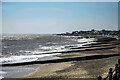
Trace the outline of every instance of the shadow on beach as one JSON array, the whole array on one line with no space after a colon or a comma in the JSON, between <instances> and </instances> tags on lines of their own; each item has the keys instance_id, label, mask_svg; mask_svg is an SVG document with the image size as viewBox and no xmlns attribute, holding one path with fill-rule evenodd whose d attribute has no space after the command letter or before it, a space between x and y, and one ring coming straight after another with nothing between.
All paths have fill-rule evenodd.
<instances>
[{"instance_id":1,"label":"shadow on beach","mask_svg":"<svg viewBox=\"0 0 120 80\"><path fill-rule=\"evenodd\" d=\"M98 59L107 58L111 57L120 56L120 54L118 53L116 54L102 55L94 55L90 56L78 57L71 58L57 59L53 60L39 61L29 62L23 63L9 64L5 64L1 66L17 66L24 65L37 64L41 64L54 63L65 62L74 61L87 60L91 60Z\"/></svg>"},{"instance_id":2,"label":"shadow on beach","mask_svg":"<svg viewBox=\"0 0 120 80\"><path fill-rule=\"evenodd\" d=\"M60 70L61 71L57 70L59 71L56 70L57 75L53 76L54 75L50 76L37 78L20 78L8 79L10 78L6 79L2 79L5 80L96 80L97 76L96 75L100 74L99 75L103 74L103 73L104 71L102 69L103 67L104 65L108 65L104 63L109 63L104 61L106 60L107 61L106 59L110 60L109 62L112 63L111 61L112 59L110 58L118 59L115 57L119 57L120 55L120 53L116 51L116 48L117 49L119 48L115 45L119 45L119 41L117 44L116 40L113 46L113 44L108 42L108 46L105 42L103 45L98 45L94 44L93 43L92 48L85 48L81 50L82 49L75 49L71 51L67 51L62 53L68 55L70 54L68 53L75 54L76 52L80 53L78 52L88 52L89 54L91 53L98 53L93 55L80 56L74 57L66 57L65 59L63 54L63 58L59 59L50 60L42 61L27 62L23 63L9 64L1 65L4 66L19 66L24 65L39 64L46 64L53 63L57 64L55 63L61 63L59 64L66 62L72 62L73 65L74 63L74 65L66 69ZM82 67L82 69L88 71L88 75L91 74L91 75L95 74L95 76L96 77L90 78L70 78L62 76L61 74L66 72L67 73L69 71L73 70L74 73L76 71L78 67ZM94 69L97 69L98 67L95 68L95 66L98 66L96 65L100 66L99 69L99 71L93 71L92 67L93 68L94 66ZM87 68L89 69L86 69L85 65L87 65ZM39 73L38 76L41 72L41 69ZM98 52L100 52L103 54L100 54ZM108 51L106 54L105 51ZM113 50L115 50L115 51L111 52ZM102 66L102 68L100 67ZM100 72L102 71L103 71L103 72ZM77 74L76 76L78 76ZM111 54L112 53L114 54ZM76 62L73 62L74 61Z\"/></svg>"},{"instance_id":3,"label":"shadow on beach","mask_svg":"<svg viewBox=\"0 0 120 80\"><path fill-rule=\"evenodd\" d=\"M98 59L107 58L111 57L120 56L119 52L115 54L102 54L98 55L84 56L77 57L67 58L56 59L50 60L40 61L36 61L28 62L20 63L6 64L2 64L2 66L17 66L26 65L37 64L41 64L54 63L67 62L74 61L87 60L91 60ZM110 43L108 41L107 43L108 44L105 48L106 43L104 43L103 44L96 47L97 46L90 48L92 47L89 48L78 49L80 48L77 49L75 49L68 51L62 52L62 54L66 54L73 53L74 55L74 52L91 51L103 50L112 49L116 48L117 47L115 46L120 44L119 40L117 40ZM94 45L95 44L91 45L94 46Z\"/></svg>"}]
</instances>

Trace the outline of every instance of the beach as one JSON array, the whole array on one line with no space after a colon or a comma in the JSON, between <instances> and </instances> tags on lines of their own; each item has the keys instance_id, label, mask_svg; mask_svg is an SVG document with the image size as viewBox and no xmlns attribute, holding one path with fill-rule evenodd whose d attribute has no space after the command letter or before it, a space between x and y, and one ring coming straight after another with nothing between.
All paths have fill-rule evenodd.
<instances>
[{"instance_id":1,"label":"beach","mask_svg":"<svg viewBox=\"0 0 120 80\"><path fill-rule=\"evenodd\" d=\"M51 78L64 78L62 79L66 78L70 79L71 78L81 78L85 79L90 78L96 79L98 75L102 75L100 76L104 77L108 74L109 70L109 68L114 68L116 63L118 63L118 59L120 59L120 56L116 55L118 56L112 56L104 58L105 57L101 57L94 59L89 59L88 61L88 59L72 61L72 60L64 62L52 63L53 62L49 63L48 63L41 67L39 67L33 72L29 74L22 77L23 78L46 78L44 79ZM62 58L60 59L71 58L82 57L86 56L101 55L105 55L105 56L113 54L118 54L120 53L119 48L120 50L119 40L118 41L110 42L109 42L105 44L100 44L98 48L103 47L108 47L112 46L114 48L102 49L102 50L96 49L97 47L93 47L92 46L93 50L82 51L76 52L68 53L57 55L55 56ZM95 48L96 50L94 50Z\"/></svg>"},{"instance_id":2,"label":"beach","mask_svg":"<svg viewBox=\"0 0 120 80\"><path fill-rule=\"evenodd\" d=\"M110 1L101 2L97 1L97 2L92 0L83 2L70 0L71 1L50 1L28 0L25 1L21 0L17 1L9 0L11 1L6 0L1 2L1 10L3 15L1 15L2 19L1 20L2 25L1 26L1 31L0 42L1 40L0 49L0 66L2 67L0 71L0 79L5 80L95 80L99 78L99 80L103 79L108 73L112 73L106 78L111 78L116 79L120 77L119 67L115 64L118 64L118 59L120 65L120 30L119 17L118 15L120 11L118 11L120 2L118 0L110 2Z\"/></svg>"},{"instance_id":3,"label":"beach","mask_svg":"<svg viewBox=\"0 0 120 80\"><path fill-rule=\"evenodd\" d=\"M80 39L76 36L61 36L63 37L52 35L45 35L43 36L39 35L26 35L21 41L21 36L19 40L15 35L15 39L17 38L16 42L13 44L17 46L20 44L15 44L19 42L23 43L25 38L26 39L30 42L34 40L35 43L33 44L37 44L39 47L36 48L31 50L22 50L17 47L13 47L13 46L5 48L7 50L10 48L16 48L18 57L17 55L16 57L16 53L14 53L14 49L10 57L4 57L3 61L4 63L3 65L2 63L3 69L2 69L5 73L6 71L6 75L2 75L5 77L3 80L14 80L18 79L22 80L27 79L48 79L46 80L53 79L55 80L60 79L92 79L92 80L97 78L98 76L99 75L103 77L104 77L108 74L109 70L109 68L114 68L116 63L118 63L118 59L120 59L120 50L119 52L120 46L120 40L110 37L104 37L100 36L95 38L87 38L85 37ZM28 48L28 44L32 47L32 44L31 44L27 43L19 46L24 47ZM9 44L13 43L9 40L9 37L7 37L9 42L8 44ZM39 40L43 41L43 44L40 45ZM48 39L50 40L46 42L46 40L44 43L44 39ZM27 37L29 37L33 39L30 39L26 38ZM55 41L51 42L49 41L53 40ZM36 36L37 37L33 38L32 37ZM38 38L37 36L38 36L40 37ZM13 39L14 41L14 36ZM6 53L5 56L7 55Z\"/></svg>"}]
</instances>

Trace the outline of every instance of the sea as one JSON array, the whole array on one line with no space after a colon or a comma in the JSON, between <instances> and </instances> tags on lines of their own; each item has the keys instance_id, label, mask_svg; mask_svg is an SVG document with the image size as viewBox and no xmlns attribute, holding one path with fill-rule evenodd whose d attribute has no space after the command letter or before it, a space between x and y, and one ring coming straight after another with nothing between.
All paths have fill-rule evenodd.
<instances>
[{"instance_id":1,"label":"sea","mask_svg":"<svg viewBox=\"0 0 120 80\"><path fill-rule=\"evenodd\" d=\"M2 43L0 45L2 49L1 51L0 49L0 65L5 64L9 64L22 63L36 61L41 61L55 59L59 59L59 57L55 57L55 55L58 55L63 53L61 52L69 51L73 49L73 48L82 47L86 47L86 44L90 44L94 42L95 40L95 38L85 38L81 36L65 36L61 35L45 34L3 34L1 38L0 36L0 40L2 40ZM44 66L39 64L35 64L33 65L12 66L14 67L8 66L2 67L0 73L0 78L14 78L23 76L28 74L32 72L39 66Z\"/></svg>"}]
</instances>

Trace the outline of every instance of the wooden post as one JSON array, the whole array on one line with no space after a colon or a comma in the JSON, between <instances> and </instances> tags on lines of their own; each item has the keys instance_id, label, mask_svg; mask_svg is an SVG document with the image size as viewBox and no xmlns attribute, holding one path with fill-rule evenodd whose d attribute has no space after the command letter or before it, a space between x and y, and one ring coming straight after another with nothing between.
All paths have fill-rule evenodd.
<instances>
[{"instance_id":1,"label":"wooden post","mask_svg":"<svg viewBox=\"0 0 120 80\"><path fill-rule=\"evenodd\" d=\"M120 78L120 58L118 61L118 78Z\"/></svg>"},{"instance_id":2,"label":"wooden post","mask_svg":"<svg viewBox=\"0 0 120 80\"><path fill-rule=\"evenodd\" d=\"M109 75L110 73L109 77L109 80L112 80L112 68L109 69Z\"/></svg>"},{"instance_id":3,"label":"wooden post","mask_svg":"<svg viewBox=\"0 0 120 80\"><path fill-rule=\"evenodd\" d=\"M116 70L115 72L116 78L117 80L118 78L118 64L116 64L116 68L115 66Z\"/></svg>"},{"instance_id":4,"label":"wooden post","mask_svg":"<svg viewBox=\"0 0 120 80\"><path fill-rule=\"evenodd\" d=\"M118 64L116 64L115 68L115 70L116 68L115 73L113 77L113 80L118 80Z\"/></svg>"},{"instance_id":5,"label":"wooden post","mask_svg":"<svg viewBox=\"0 0 120 80\"><path fill-rule=\"evenodd\" d=\"M99 80L102 80L102 77L100 76L99 75L97 79Z\"/></svg>"}]
</instances>

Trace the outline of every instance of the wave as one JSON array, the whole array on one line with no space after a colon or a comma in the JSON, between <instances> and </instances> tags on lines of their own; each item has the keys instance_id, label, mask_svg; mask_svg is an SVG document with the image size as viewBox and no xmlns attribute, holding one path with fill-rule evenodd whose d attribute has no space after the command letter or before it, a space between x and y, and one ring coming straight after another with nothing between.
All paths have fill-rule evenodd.
<instances>
[{"instance_id":1,"label":"wave","mask_svg":"<svg viewBox=\"0 0 120 80\"><path fill-rule=\"evenodd\" d=\"M51 56L61 54L63 51L63 53L67 51L71 51L75 48L84 47L89 47L87 46L83 46L85 45L93 43L95 43L94 40L96 39L92 38L86 39L87 38L83 38L81 39L72 39L75 41L77 40L77 43L67 44L59 44L59 45L56 43L54 43L57 45L51 45L47 46L39 45L39 47L34 50L30 51L31 50L21 50L17 53L19 54L20 52L20 55L15 56L17 55L12 55L8 57L2 57L0 58L0 62L1 66L3 64L9 64L20 63L29 62L36 61L40 58L46 57L47 56ZM46 44L55 44L53 43L49 42Z\"/></svg>"},{"instance_id":2,"label":"wave","mask_svg":"<svg viewBox=\"0 0 120 80\"><path fill-rule=\"evenodd\" d=\"M78 39L77 38L78 42L82 43L80 42L90 42L95 41L95 38L87 38L89 39L85 38L81 38L83 39Z\"/></svg>"},{"instance_id":3,"label":"wave","mask_svg":"<svg viewBox=\"0 0 120 80\"><path fill-rule=\"evenodd\" d=\"M0 80L5 77L2 76L8 72L0 71Z\"/></svg>"},{"instance_id":4,"label":"wave","mask_svg":"<svg viewBox=\"0 0 120 80\"><path fill-rule=\"evenodd\" d=\"M19 63L30 62L35 61L42 57L51 56L60 54L62 53L54 53L56 54L51 54L37 55L26 55L16 56L4 57L0 58L0 62L1 66L3 64L10 64Z\"/></svg>"}]
</instances>

